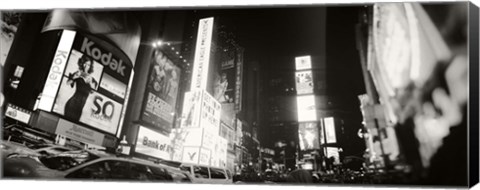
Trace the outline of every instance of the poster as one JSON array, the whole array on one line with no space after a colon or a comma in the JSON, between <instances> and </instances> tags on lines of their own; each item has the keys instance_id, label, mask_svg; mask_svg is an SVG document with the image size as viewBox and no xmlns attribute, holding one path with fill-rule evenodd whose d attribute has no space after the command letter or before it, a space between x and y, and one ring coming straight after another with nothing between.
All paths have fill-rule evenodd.
<instances>
[{"instance_id":1,"label":"poster","mask_svg":"<svg viewBox=\"0 0 480 190\"><path fill-rule=\"evenodd\" d=\"M302 94L312 94L313 92L314 85L313 84L313 79L312 72L310 71L303 71L299 72L296 72L295 75L296 88L297 94L301 95Z\"/></svg>"},{"instance_id":2,"label":"poster","mask_svg":"<svg viewBox=\"0 0 480 190\"><path fill-rule=\"evenodd\" d=\"M182 112L181 128L186 128L199 127L199 117L201 109L201 105L202 91L198 90L194 91L192 91L185 93L184 99L184 103L183 107Z\"/></svg>"},{"instance_id":3,"label":"poster","mask_svg":"<svg viewBox=\"0 0 480 190\"><path fill-rule=\"evenodd\" d=\"M224 103L232 103L234 102L235 94L235 90L236 82L235 84L236 75L235 58L234 56L229 59L221 62L220 72L215 75L214 92L214 98L223 104Z\"/></svg>"},{"instance_id":4,"label":"poster","mask_svg":"<svg viewBox=\"0 0 480 190\"><path fill-rule=\"evenodd\" d=\"M153 126L159 127L168 134L171 130L171 126L173 122L178 91L178 87L181 73L180 68L175 65L162 51L156 51L153 55L146 90L142 114L142 120Z\"/></svg>"},{"instance_id":5,"label":"poster","mask_svg":"<svg viewBox=\"0 0 480 190\"><path fill-rule=\"evenodd\" d=\"M299 132L298 130L300 149L303 150L307 150L318 149L320 148L319 143L319 132L317 123L316 123L310 122L312 123L300 123L299 126Z\"/></svg>"}]
</instances>

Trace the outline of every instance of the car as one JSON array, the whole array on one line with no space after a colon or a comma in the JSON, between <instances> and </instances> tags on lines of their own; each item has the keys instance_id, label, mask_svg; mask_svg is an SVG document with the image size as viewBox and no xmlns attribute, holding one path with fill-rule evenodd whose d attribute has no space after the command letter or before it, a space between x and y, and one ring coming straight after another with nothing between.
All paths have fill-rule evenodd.
<instances>
[{"instance_id":1,"label":"car","mask_svg":"<svg viewBox=\"0 0 480 190\"><path fill-rule=\"evenodd\" d=\"M193 183L199 183L220 184L229 184L233 183L233 179L232 175L228 169L222 168L193 164L178 162L174 161L162 160L160 163L173 167L178 168L183 171L188 172L193 178Z\"/></svg>"},{"instance_id":2,"label":"car","mask_svg":"<svg viewBox=\"0 0 480 190\"><path fill-rule=\"evenodd\" d=\"M3 127L3 140L8 141L13 141L18 143L27 145L28 146L38 144L52 144L54 143L55 135L48 133L36 128L23 126L16 124L12 124L14 125L10 125Z\"/></svg>"},{"instance_id":3,"label":"car","mask_svg":"<svg viewBox=\"0 0 480 190\"><path fill-rule=\"evenodd\" d=\"M152 162L138 160L127 157L120 157L99 151L84 150L89 153L89 157L80 161L76 158L65 155L42 156L20 155L14 157L8 158L4 161L4 176L5 178L58 179L81 180L103 180L142 181L167 182L192 182L191 177L188 173L169 166L156 164Z\"/></svg>"},{"instance_id":4,"label":"car","mask_svg":"<svg viewBox=\"0 0 480 190\"><path fill-rule=\"evenodd\" d=\"M36 156L52 154L57 154L68 151L72 151L73 149L72 148L68 148L60 145L50 144L22 144L12 141L1 141L0 146L1 152L4 157L9 157L13 155L23 154Z\"/></svg>"}]
</instances>

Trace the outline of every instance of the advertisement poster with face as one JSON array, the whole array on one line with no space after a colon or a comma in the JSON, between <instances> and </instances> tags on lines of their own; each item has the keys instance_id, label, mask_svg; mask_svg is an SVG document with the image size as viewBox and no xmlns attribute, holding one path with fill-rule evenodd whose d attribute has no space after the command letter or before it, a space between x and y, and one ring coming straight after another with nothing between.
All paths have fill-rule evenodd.
<instances>
[{"instance_id":1,"label":"advertisement poster with face","mask_svg":"<svg viewBox=\"0 0 480 190\"><path fill-rule=\"evenodd\" d=\"M59 90L58 94L55 100L53 111L74 122L79 121L92 127L112 134L116 133L119 123L127 86L132 71L132 67L125 55L121 54L112 46L93 37L88 37L77 34L74 41L72 50L69 57Z\"/></svg>"},{"instance_id":2,"label":"advertisement poster with face","mask_svg":"<svg viewBox=\"0 0 480 190\"><path fill-rule=\"evenodd\" d=\"M299 124L299 128L298 135L299 133L300 146L301 150L307 150L318 149L320 148L319 143L319 132L317 127L317 123L301 123Z\"/></svg>"},{"instance_id":3,"label":"advertisement poster with face","mask_svg":"<svg viewBox=\"0 0 480 190\"><path fill-rule=\"evenodd\" d=\"M156 51L152 58L150 74L148 80L145 100L144 101L144 109L142 113L142 120L155 126L162 126L166 132L170 132L173 121L173 115L177 97L180 75L181 71L165 54L160 51Z\"/></svg>"},{"instance_id":4,"label":"advertisement poster with face","mask_svg":"<svg viewBox=\"0 0 480 190\"><path fill-rule=\"evenodd\" d=\"M215 75L214 94L214 98L223 104L224 103L232 103L234 102L235 92L235 88L236 70L234 57L230 59L223 61L220 65L220 72Z\"/></svg>"},{"instance_id":5,"label":"advertisement poster with face","mask_svg":"<svg viewBox=\"0 0 480 190\"><path fill-rule=\"evenodd\" d=\"M310 71L304 71L300 72L296 72L296 78L295 76L297 94L309 94L313 93L313 81L312 72Z\"/></svg>"},{"instance_id":6,"label":"advertisement poster with face","mask_svg":"<svg viewBox=\"0 0 480 190\"><path fill-rule=\"evenodd\" d=\"M74 121L79 121L82 114L82 111L93 91L97 90L101 75L103 71L103 65L100 64L84 54L76 50L72 50L66 68L56 101L53 108L53 111Z\"/></svg>"}]
</instances>

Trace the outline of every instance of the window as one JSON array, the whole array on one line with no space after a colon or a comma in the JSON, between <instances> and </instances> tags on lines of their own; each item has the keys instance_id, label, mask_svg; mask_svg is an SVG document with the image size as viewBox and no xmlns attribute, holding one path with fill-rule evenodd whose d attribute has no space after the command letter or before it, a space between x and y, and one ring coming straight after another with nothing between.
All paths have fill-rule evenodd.
<instances>
[{"instance_id":1,"label":"window","mask_svg":"<svg viewBox=\"0 0 480 190\"><path fill-rule=\"evenodd\" d=\"M206 178L208 179L209 177L208 168L199 166L194 166L194 176L197 178Z\"/></svg>"},{"instance_id":2,"label":"window","mask_svg":"<svg viewBox=\"0 0 480 190\"><path fill-rule=\"evenodd\" d=\"M145 165L136 163L131 163L130 177L135 180L150 181L172 181L172 177L170 175L166 170L152 166Z\"/></svg>"},{"instance_id":3,"label":"window","mask_svg":"<svg viewBox=\"0 0 480 190\"><path fill-rule=\"evenodd\" d=\"M214 168L210 168L211 176L212 179L227 179L227 177L226 177L224 172L222 170Z\"/></svg>"},{"instance_id":4,"label":"window","mask_svg":"<svg viewBox=\"0 0 480 190\"><path fill-rule=\"evenodd\" d=\"M182 173L178 171L170 170L169 172L173 179L173 182L191 182L191 181L188 177L188 176L183 173Z\"/></svg>"}]
</instances>

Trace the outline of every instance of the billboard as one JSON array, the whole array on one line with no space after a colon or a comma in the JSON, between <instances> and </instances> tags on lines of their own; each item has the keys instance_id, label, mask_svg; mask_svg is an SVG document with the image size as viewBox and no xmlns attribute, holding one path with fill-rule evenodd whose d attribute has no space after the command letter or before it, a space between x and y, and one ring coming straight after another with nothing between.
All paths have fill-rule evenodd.
<instances>
[{"instance_id":1,"label":"billboard","mask_svg":"<svg viewBox=\"0 0 480 190\"><path fill-rule=\"evenodd\" d=\"M208 93L204 90L194 90L194 91L187 92L185 96L181 127L194 128L205 128L218 136L220 125L221 104L216 100Z\"/></svg>"},{"instance_id":2,"label":"billboard","mask_svg":"<svg viewBox=\"0 0 480 190\"><path fill-rule=\"evenodd\" d=\"M194 59L191 86L190 90L193 90L197 88L202 89L206 89L207 85L209 66L211 50L212 38L214 19L213 17L208 17L210 18L200 19L199 22L196 45Z\"/></svg>"},{"instance_id":3,"label":"billboard","mask_svg":"<svg viewBox=\"0 0 480 190\"><path fill-rule=\"evenodd\" d=\"M141 115L141 120L153 126L158 127L166 134L169 134L171 130L171 126L173 122L177 97L181 70L162 52L157 50L153 55L150 69L150 73L147 84Z\"/></svg>"},{"instance_id":4,"label":"billboard","mask_svg":"<svg viewBox=\"0 0 480 190\"><path fill-rule=\"evenodd\" d=\"M309 94L313 93L313 78L312 73L309 69L308 71L304 71L296 72L295 74L296 88L297 94L301 95L302 94Z\"/></svg>"},{"instance_id":5,"label":"billboard","mask_svg":"<svg viewBox=\"0 0 480 190\"><path fill-rule=\"evenodd\" d=\"M335 127L334 118L332 117L326 117L328 118L324 118L325 130L326 142L329 143L335 143L337 142L336 137Z\"/></svg>"},{"instance_id":6,"label":"billboard","mask_svg":"<svg viewBox=\"0 0 480 190\"><path fill-rule=\"evenodd\" d=\"M119 123L129 80L132 72L132 67L125 55L119 54L119 50L108 44L99 40L94 37L81 35L77 33L73 43L71 52L66 52L62 54L56 55L56 57L68 57L64 72L56 74L57 80L61 80L57 96L53 105L53 112L57 113L74 122L80 122L88 125L92 127L112 134L116 133ZM43 91L49 90L50 81L53 77L49 75ZM54 67L58 66L55 59L50 74L55 73ZM49 98L42 95L39 108L44 98Z\"/></svg>"},{"instance_id":7,"label":"billboard","mask_svg":"<svg viewBox=\"0 0 480 190\"><path fill-rule=\"evenodd\" d=\"M210 159L211 151L207 149L196 146L194 147L185 146L183 150L183 155L182 162L187 163L194 164L209 165L210 161Z\"/></svg>"},{"instance_id":8,"label":"billboard","mask_svg":"<svg viewBox=\"0 0 480 190\"><path fill-rule=\"evenodd\" d=\"M166 160L170 160L170 155L172 147L171 146L171 141L169 137L157 132L142 126L139 126L136 145L135 148L135 152L157 158L165 159Z\"/></svg>"},{"instance_id":9,"label":"billboard","mask_svg":"<svg viewBox=\"0 0 480 190\"><path fill-rule=\"evenodd\" d=\"M295 58L296 68L296 70L304 70L311 69L311 58L308 54L308 56L300 56Z\"/></svg>"},{"instance_id":10,"label":"billboard","mask_svg":"<svg viewBox=\"0 0 480 190\"><path fill-rule=\"evenodd\" d=\"M300 123L299 126L299 132L298 130L300 149L303 150L307 150L318 149L320 148L319 139L319 135L318 124L315 122L312 122L308 123Z\"/></svg>"},{"instance_id":11,"label":"billboard","mask_svg":"<svg viewBox=\"0 0 480 190\"><path fill-rule=\"evenodd\" d=\"M300 122L315 121L317 120L315 99L314 95L304 95L302 96L297 96L297 105L298 121Z\"/></svg>"},{"instance_id":12,"label":"billboard","mask_svg":"<svg viewBox=\"0 0 480 190\"><path fill-rule=\"evenodd\" d=\"M59 119L55 132L55 134L57 134L65 136L71 139L95 145L103 146L103 142L105 138L105 135L77 124L73 123L63 119Z\"/></svg>"}]
</instances>

